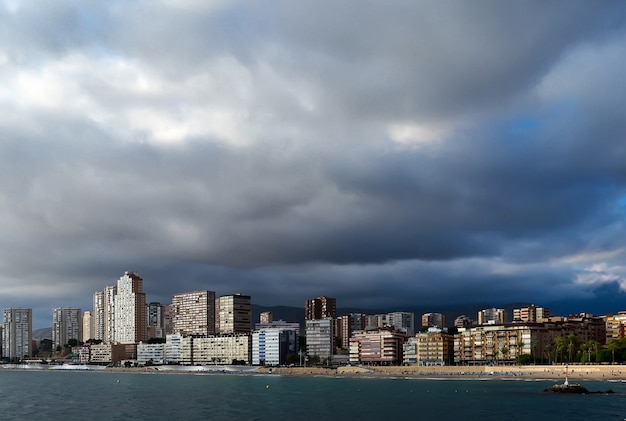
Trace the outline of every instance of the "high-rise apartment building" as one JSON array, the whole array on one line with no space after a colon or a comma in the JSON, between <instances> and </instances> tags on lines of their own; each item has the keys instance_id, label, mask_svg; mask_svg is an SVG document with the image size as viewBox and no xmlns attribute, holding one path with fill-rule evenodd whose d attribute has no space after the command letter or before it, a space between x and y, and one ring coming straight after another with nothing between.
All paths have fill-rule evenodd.
<instances>
[{"instance_id":1,"label":"high-rise apartment building","mask_svg":"<svg viewBox=\"0 0 626 421\"><path fill-rule=\"evenodd\" d=\"M305 305L305 320L315 320L327 318L336 318L336 299L328 297L322 296L312 299L306 300Z\"/></svg>"},{"instance_id":2,"label":"high-rise apartment building","mask_svg":"<svg viewBox=\"0 0 626 421\"><path fill-rule=\"evenodd\" d=\"M165 306L157 302L150 302L147 307L148 314L147 317L148 327L147 338L158 338L165 339L166 335L164 326L165 310Z\"/></svg>"},{"instance_id":3,"label":"high-rise apartment building","mask_svg":"<svg viewBox=\"0 0 626 421\"><path fill-rule=\"evenodd\" d=\"M356 332L363 331L366 326L366 315L361 313L351 313L346 315L338 317L336 320L336 336L342 348L349 349L350 339L353 333Z\"/></svg>"},{"instance_id":4,"label":"high-rise apartment building","mask_svg":"<svg viewBox=\"0 0 626 421\"><path fill-rule=\"evenodd\" d=\"M489 308L490 309L485 309L478 312L478 325L489 324L493 324L497 325L499 324L503 324L507 322L507 317L505 309Z\"/></svg>"},{"instance_id":5,"label":"high-rise apartment building","mask_svg":"<svg viewBox=\"0 0 626 421\"><path fill-rule=\"evenodd\" d=\"M123 276L118 279L117 286L117 292L115 296L114 307L115 320L114 323L114 340L122 344L132 344L141 341L147 340L147 322L146 299L143 289L143 279L135 273L130 272L126 272Z\"/></svg>"},{"instance_id":6,"label":"high-rise apartment building","mask_svg":"<svg viewBox=\"0 0 626 421\"><path fill-rule=\"evenodd\" d=\"M318 356L320 359L329 358L334 354L334 331L333 320L329 318L323 319L305 320L306 351L308 355L314 356Z\"/></svg>"},{"instance_id":7,"label":"high-rise apartment building","mask_svg":"<svg viewBox=\"0 0 626 421\"><path fill-rule=\"evenodd\" d=\"M83 314L83 326L82 341L86 341L90 339L93 339L93 327L92 312L90 311L85 311Z\"/></svg>"},{"instance_id":8,"label":"high-rise apartment building","mask_svg":"<svg viewBox=\"0 0 626 421\"><path fill-rule=\"evenodd\" d=\"M104 319L103 336L103 342L108 343L112 343L116 340L115 337L115 298L117 294L117 286L113 285L114 286L106 286L103 291L103 302L104 310L103 315Z\"/></svg>"},{"instance_id":9,"label":"high-rise apartment building","mask_svg":"<svg viewBox=\"0 0 626 421\"><path fill-rule=\"evenodd\" d=\"M445 315L438 313L426 313L422 315L421 324L424 327L429 327L445 328Z\"/></svg>"},{"instance_id":10,"label":"high-rise apartment building","mask_svg":"<svg viewBox=\"0 0 626 421\"><path fill-rule=\"evenodd\" d=\"M251 332L252 328L251 301L251 297L247 295L237 294L231 295L223 296L216 300L216 321L217 333L223 334L240 333L247 333Z\"/></svg>"},{"instance_id":11,"label":"high-rise apartment building","mask_svg":"<svg viewBox=\"0 0 626 421\"><path fill-rule=\"evenodd\" d=\"M259 320L261 324L269 324L273 322L273 316L271 311L267 311L265 312L261 312L259 316L260 320Z\"/></svg>"},{"instance_id":12,"label":"high-rise apartment building","mask_svg":"<svg viewBox=\"0 0 626 421\"><path fill-rule=\"evenodd\" d=\"M211 335L216 333L216 324L215 319L216 307L215 292L211 291L196 291L185 293L177 294L172 297L172 333L186 335Z\"/></svg>"},{"instance_id":13,"label":"high-rise apartment building","mask_svg":"<svg viewBox=\"0 0 626 421\"><path fill-rule=\"evenodd\" d=\"M106 343L110 343L114 341L115 327L115 296L117 292L117 286L106 286L103 290L94 292L93 301L93 307L92 320L93 330L91 335L93 339L101 340Z\"/></svg>"},{"instance_id":14,"label":"high-rise apartment building","mask_svg":"<svg viewBox=\"0 0 626 421\"><path fill-rule=\"evenodd\" d=\"M550 309L544 307L540 307L535 305L531 305L527 307L513 309L513 322L531 323L542 322L547 322L551 315Z\"/></svg>"},{"instance_id":15,"label":"high-rise apartment building","mask_svg":"<svg viewBox=\"0 0 626 421\"><path fill-rule=\"evenodd\" d=\"M20 308L5 308L3 311L3 320L4 328L2 331L2 356L11 360L15 360L32 356L32 309Z\"/></svg>"},{"instance_id":16,"label":"high-rise apartment building","mask_svg":"<svg viewBox=\"0 0 626 421\"><path fill-rule=\"evenodd\" d=\"M62 347L69 343L70 338L76 340L77 342L82 340L83 325L82 310L78 308L54 308L53 311L52 338L53 344L53 348Z\"/></svg>"}]
</instances>

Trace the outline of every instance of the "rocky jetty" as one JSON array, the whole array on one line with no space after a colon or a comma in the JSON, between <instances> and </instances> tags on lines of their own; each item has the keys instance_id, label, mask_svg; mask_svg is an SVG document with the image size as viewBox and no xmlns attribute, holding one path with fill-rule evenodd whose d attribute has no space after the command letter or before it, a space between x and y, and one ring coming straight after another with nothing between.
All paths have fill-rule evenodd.
<instances>
[{"instance_id":1,"label":"rocky jetty","mask_svg":"<svg viewBox=\"0 0 626 421\"><path fill-rule=\"evenodd\" d=\"M558 384L547 387L544 392L560 393L567 394L611 394L616 393L610 389L606 391L590 391L584 387L579 384Z\"/></svg>"}]
</instances>

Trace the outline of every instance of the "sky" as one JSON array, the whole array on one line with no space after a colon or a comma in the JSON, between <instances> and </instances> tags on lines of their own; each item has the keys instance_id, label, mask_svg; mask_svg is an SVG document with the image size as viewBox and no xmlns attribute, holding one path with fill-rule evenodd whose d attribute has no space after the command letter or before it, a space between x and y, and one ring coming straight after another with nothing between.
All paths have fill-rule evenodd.
<instances>
[{"instance_id":1,"label":"sky","mask_svg":"<svg viewBox=\"0 0 626 421\"><path fill-rule=\"evenodd\" d=\"M626 306L626 1L326 1L150 0L70 1L0 0L0 307L33 307L35 327L51 326L52 308L68 306L91 310L93 292L113 284L128 270L142 275L148 301L171 302L172 294L207 289L222 295L240 292L251 295L253 304L303 306L305 299L325 295L337 298L338 307L437 309L480 302L496 307L515 302L577 304L571 311L619 311Z\"/></svg>"}]
</instances>

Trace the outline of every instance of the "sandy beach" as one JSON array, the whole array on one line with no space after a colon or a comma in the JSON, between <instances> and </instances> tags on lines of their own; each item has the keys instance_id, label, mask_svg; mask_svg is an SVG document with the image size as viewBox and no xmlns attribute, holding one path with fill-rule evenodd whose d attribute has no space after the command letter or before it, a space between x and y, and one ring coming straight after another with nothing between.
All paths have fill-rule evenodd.
<instances>
[{"instance_id":1,"label":"sandy beach","mask_svg":"<svg viewBox=\"0 0 626 421\"><path fill-rule=\"evenodd\" d=\"M486 377L509 378L558 379L565 379L566 365L533 365L531 366L453 366L433 367L411 366L389 366L385 367L375 366L350 366L334 369L311 367L282 367L272 368L262 367L256 370L257 373L269 373L293 376L344 376L367 377L422 377L451 378L456 377L465 378L469 377L482 378ZM585 379L612 380L626 380L626 366L618 365L569 365L567 369L569 379L573 381Z\"/></svg>"},{"instance_id":2,"label":"sandy beach","mask_svg":"<svg viewBox=\"0 0 626 421\"><path fill-rule=\"evenodd\" d=\"M257 374L291 376L365 377L416 378L512 378L565 380L566 365L493 366L438 366L434 367L414 366L343 366L338 368L310 367L263 367L241 366L182 366L174 365L130 368L122 367L85 366L11 365L0 365L0 369L35 370L84 370L104 372L154 373L205 374L237 374L252 375ZM569 381L592 380L626 380L626 365L568 365L567 369Z\"/></svg>"}]
</instances>

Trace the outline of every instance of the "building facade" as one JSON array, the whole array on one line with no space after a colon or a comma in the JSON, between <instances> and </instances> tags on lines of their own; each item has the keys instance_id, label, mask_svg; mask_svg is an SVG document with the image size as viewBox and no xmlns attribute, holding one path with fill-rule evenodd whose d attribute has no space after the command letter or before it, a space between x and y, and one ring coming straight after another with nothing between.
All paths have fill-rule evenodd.
<instances>
[{"instance_id":1,"label":"building facade","mask_svg":"<svg viewBox=\"0 0 626 421\"><path fill-rule=\"evenodd\" d=\"M147 340L147 322L146 299L143 289L143 279L135 273L130 272L126 272L123 276L118 279L117 286L117 293L115 296L115 306L114 341L124 344L133 344L138 342Z\"/></svg>"},{"instance_id":2,"label":"building facade","mask_svg":"<svg viewBox=\"0 0 626 421\"><path fill-rule=\"evenodd\" d=\"M274 328L266 328L252 333L252 364L257 365L264 365L275 366L287 363L287 355L297 353L298 337L296 329Z\"/></svg>"},{"instance_id":3,"label":"building facade","mask_svg":"<svg viewBox=\"0 0 626 421\"><path fill-rule=\"evenodd\" d=\"M334 324L331 318L325 319L305 320L306 351L309 356L316 356L322 359L330 358L334 353Z\"/></svg>"},{"instance_id":4,"label":"building facade","mask_svg":"<svg viewBox=\"0 0 626 421\"><path fill-rule=\"evenodd\" d=\"M489 324L493 324L497 325L499 324L503 324L507 322L507 315L504 309L491 308L487 309L481 310L478 313L478 325Z\"/></svg>"},{"instance_id":5,"label":"building facade","mask_svg":"<svg viewBox=\"0 0 626 421\"><path fill-rule=\"evenodd\" d=\"M305 320L315 320L327 318L336 318L336 299L328 297L323 296L312 299L305 300Z\"/></svg>"},{"instance_id":6,"label":"building facade","mask_svg":"<svg viewBox=\"0 0 626 421\"><path fill-rule=\"evenodd\" d=\"M437 328L429 328L427 332L422 332L411 338L403 345L403 360L404 364L408 365L437 366L450 365L454 363L454 335L448 334L441 329Z\"/></svg>"},{"instance_id":7,"label":"building facade","mask_svg":"<svg viewBox=\"0 0 626 421\"><path fill-rule=\"evenodd\" d=\"M355 364L392 365L398 365L402 364L403 358L403 346L405 335L401 332L396 331L392 329L380 329L354 334L350 341L350 363Z\"/></svg>"},{"instance_id":8,"label":"building facade","mask_svg":"<svg viewBox=\"0 0 626 421\"><path fill-rule=\"evenodd\" d=\"M177 294L172 297L172 333L184 335L212 335L216 333L216 323L215 319L216 309L215 291L199 291Z\"/></svg>"},{"instance_id":9,"label":"building facade","mask_svg":"<svg viewBox=\"0 0 626 421\"><path fill-rule=\"evenodd\" d=\"M339 346L344 349L349 349L350 343L350 339L353 333L363 331L366 326L366 315L361 313L352 313L341 316L336 319L336 335Z\"/></svg>"},{"instance_id":10,"label":"building facade","mask_svg":"<svg viewBox=\"0 0 626 421\"><path fill-rule=\"evenodd\" d=\"M83 324L82 337L82 341L86 341L90 339L94 339L93 332L93 325L92 312L90 311L85 311L83 314Z\"/></svg>"},{"instance_id":11,"label":"building facade","mask_svg":"<svg viewBox=\"0 0 626 421\"><path fill-rule=\"evenodd\" d=\"M226 335L203 337L184 336L181 340L181 346L180 363L186 365L231 364L235 362L246 364L250 364L251 360L251 354L252 342L250 334L236 334L232 335Z\"/></svg>"},{"instance_id":12,"label":"building facade","mask_svg":"<svg viewBox=\"0 0 626 421\"><path fill-rule=\"evenodd\" d=\"M83 325L82 310L78 308L53 308L53 319L52 334L53 348L62 347L68 344L69 340L73 339L77 341L77 343L82 340Z\"/></svg>"},{"instance_id":13,"label":"building facade","mask_svg":"<svg viewBox=\"0 0 626 421\"><path fill-rule=\"evenodd\" d=\"M32 309L22 308L5 308L3 311L3 321L4 327L2 330L2 357L11 360L15 360L32 356Z\"/></svg>"},{"instance_id":14,"label":"building facade","mask_svg":"<svg viewBox=\"0 0 626 421\"><path fill-rule=\"evenodd\" d=\"M422 315L421 322L421 326L430 328L431 327L435 327L441 329L445 328L445 316L441 313L426 313Z\"/></svg>"},{"instance_id":15,"label":"building facade","mask_svg":"<svg viewBox=\"0 0 626 421\"><path fill-rule=\"evenodd\" d=\"M222 296L216 301L217 327L217 333L224 334L251 333L252 329L251 297L247 295L238 294Z\"/></svg>"}]
</instances>

